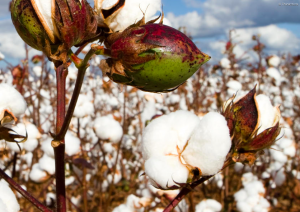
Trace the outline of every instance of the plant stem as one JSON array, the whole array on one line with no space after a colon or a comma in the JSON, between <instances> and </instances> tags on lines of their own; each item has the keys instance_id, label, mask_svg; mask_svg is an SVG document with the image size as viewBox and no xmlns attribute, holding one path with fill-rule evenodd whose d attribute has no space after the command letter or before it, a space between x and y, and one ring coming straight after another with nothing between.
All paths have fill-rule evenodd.
<instances>
[{"instance_id":1,"label":"plant stem","mask_svg":"<svg viewBox=\"0 0 300 212\"><path fill-rule=\"evenodd\" d=\"M16 182L12 179L1 169L0 170L0 178L2 178L7 182L17 191L25 198L38 208L40 211L47 212L52 212L52 210L51 210L41 203L29 193L25 190Z\"/></svg>"},{"instance_id":2,"label":"plant stem","mask_svg":"<svg viewBox=\"0 0 300 212\"><path fill-rule=\"evenodd\" d=\"M56 187L56 204L58 212L66 212L66 201L65 178L65 150L64 135L59 140L55 140L55 143L51 143L54 149L55 161L55 167ZM66 77L68 73L67 67L63 64L56 68L57 86L57 109L56 132L60 132L65 119L65 85Z\"/></svg>"},{"instance_id":3,"label":"plant stem","mask_svg":"<svg viewBox=\"0 0 300 212\"><path fill-rule=\"evenodd\" d=\"M71 100L68 108L67 113L61 128L60 129L54 137L54 140L62 140L64 137L67 131L73 115L77 101L82 85L84 78L85 72L89 65L88 62L90 58L94 55L95 51L96 50L91 49L90 50L82 61L78 62L78 60L75 62L74 58L76 57L74 53L69 53L70 57L78 68L78 74L75 85Z\"/></svg>"}]
</instances>

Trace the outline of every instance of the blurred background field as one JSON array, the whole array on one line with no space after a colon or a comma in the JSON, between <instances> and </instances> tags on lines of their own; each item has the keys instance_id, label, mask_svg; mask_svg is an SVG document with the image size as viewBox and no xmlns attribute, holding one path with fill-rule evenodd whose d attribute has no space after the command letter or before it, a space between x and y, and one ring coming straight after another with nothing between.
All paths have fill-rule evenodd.
<instances>
[{"instance_id":1,"label":"blurred background field","mask_svg":"<svg viewBox=\"0 0 300 212\"><path fill-rule=\"evenodd\" d=\"M185 83L173 92L156 94L144 92L131 87L117 85L103 75L99 67L101 57L95 56L91 61L69 130L66 136L66 175L68 207L69 211L137 211L162 211L179 191L163 191L154 188L142 174L144 170L140 147L142 132L146 125L153 117L179 110L190 110L200 117L211 111L221 112L223 103L235 94L237 99L257 85L259 94L265 94L271 98L273 105L280 105L283 132L280 139L256 161L253 167L238 164L228 168L207 183L198 187L187 196L175 210L184 212L221 211L243 211L300 211L300 175L299 170L300 106L300 57L299 50L300 40L299 25L300 17L293 14L299 7L280 7L277 3L265 0L258 3L264 10L247 1L231 9L234 1L197 1L184 0L172 5L169 1L163 2L166 15L172 26L192 37L200 49L214 57L211 61L204 65ZM0 83L12 84L22 93L28 105L25 115L13 129L24 136L26 128L29 139L21 145L22 152L15 143L0 142L0 167L41 201L53 209L55 196L54 163L50 132L54 132L55 121L56 87L53 65L45 56L25 45L18 37L9 19L7 7L3 3L0 8L3 12L0 21L1 30L0 35ZM67 96L70 100L77 73L76 67L70 66L67 81ZM22 211L35 211L32 205L16 193ZM267 18L262 20L263 12ZM252 7L247 11L247 5ZM276 17L274 13L282 15Z\"/></svg>"}]
</instances>

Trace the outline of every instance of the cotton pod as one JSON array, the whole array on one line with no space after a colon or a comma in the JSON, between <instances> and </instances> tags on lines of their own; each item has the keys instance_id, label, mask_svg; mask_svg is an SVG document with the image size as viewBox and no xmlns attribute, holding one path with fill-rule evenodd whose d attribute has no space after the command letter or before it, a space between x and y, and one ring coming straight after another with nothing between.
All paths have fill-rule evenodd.
<instances>
[{"instance_id":1,"label":"cotton pod","mask_svg":"<svg viewBox=\"0 0 300 212\"><path fill-rule=\"evenodd\" d=\"M118 143L121 139L123 134L123 130L119 122L115 120L112 116L102 116L104 117L99 117L95 119L94 124L94 129L97 136L102 140L108 140L112 142L113 143Z\"/></svg>"}]
</instances>

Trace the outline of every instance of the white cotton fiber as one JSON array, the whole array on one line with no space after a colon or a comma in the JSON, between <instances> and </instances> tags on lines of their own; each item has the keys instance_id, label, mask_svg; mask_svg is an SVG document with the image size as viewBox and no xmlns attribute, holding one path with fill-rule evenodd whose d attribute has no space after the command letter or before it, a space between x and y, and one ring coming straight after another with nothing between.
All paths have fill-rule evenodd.
<instances>
[{"instance_id":1,"label":"white cotton fiber","mask_svg":"<svg viewBox=\"0 0 300 212\"><path fill-rule=\"evenodd\" d=\"M65 151L67 155L71 156L77 154L80 150L80 139L78 137L74 136L72 132L68 131L67 132L65 136Z\"/></svg>"},{"instance_id":2,"label":"white cotton fiber","mask_svg":"<svg viewBox=\"0 0 300 212\"><path fill-rule=\"evenodd\" d=\"M183 152L182 155L186 163L201 169L203 175L209 175L216 174L222 167L227 154L229 152L231 145L231 141L228 128L227 123L224 117L218 113L214 112L210 112L203 117L201 121L195 129L189 141L187 146Z\"/></svg>"},{"instance_id":3,"label":"white cotton fiber","mask_svg":"<svg viewBox=\"0 0 300 212\"><path fill-rule=\"evenodd\" d=\"M271 56L271 57L268 61L269 65L274 67L278 67L278 66L280 63L280 58L278 56L275 55Z\"/></svg>"},{"instance_id":4,"label":"white cotton fiber","mask_svg":"<svg viewBox=\"0 0 300 212\"><path fill-rule=\"evenodd\" d=\"M6 209L6 211L4 212L18 212L20 209L19 203L17 201L16 197L13 192L8 185L4 180L0 180L0 208L2 212L1 204L3 206L4 204L3 211Z\"/></svg>"},{"instance_id":5,"label":"white cotton fiber","mask_svg":"<svg viewBox=\"0 0 300 212\"><path fill-rule=\"evenodd\" d=\"M172 186L177 186L175 182L180 183L186 183L188 176L188 172L187 168L183 165L180 162L178 157L174 156L154 156L145 161L145 171L151 182L153 186L158 187L157 185L165 189Z\"/></svg>"},{"instance_id":6,"label":"white cotton fiber","mask_svg":"<svg viewBox=\"0 0 300 212\"><path fill-rule=\"evenodd\" d=\"M52 140L54 140L50 137L43 139L42 140L41 149L49 156L53 158L54 158L54 151L52 146L51 145Z\"/></svg>"},{"instance_id":7,"label":"white cotton fiber","mask_svg":"<svg viewBox=\"0 0 300 212\"><path fill-rule=\"evenodd\" d=\"M161 10L161 0L126 0L125 3L124 7L119 10L108 24L109 27L114 31L123 31L124 29L140 20L143 16L143 12L145 15L146 21L150 21L150 17L154 16L156 12ZM108 8L110 8L111 4L109 0L104 0L101 9ZM99 11L100 8L95 8ZM99 0L97 0L97 2L102 2Z\"/></svg>"},{"instance_id":8,"label":"white cotton fiber","mask_svg":"<svg viewBox=\"0 0 300 212\"><path fill-rule=\"evenodd\" d=\"M111 116L106 116L102 117L98 117L94 122L94 128L97 136L102 140L108 140L112 142L113 143L118 143L121 139L123 134L123 130L119 122L118 122Z\"/></svg>"},{"instance_id":9,"label":"white cotton fiber","mask_svg":"<svg viewBox=\"0 0 300 212\"><path fill-rule=\"evenodd\" d=\"M87 95L81 94L80 94L78 98L78 99L74 112L74 116L80 118L81 118L88 115L92 115L94 112L94 106L90 99Z\"/></svg>"},{"instance_id":10,"label":"white cotton fiber","mask_svg":"<svg viewBox=\"0 0 300 212\"><path fill-rule=\"evenodd\" d=\"M38 163L37 163L33 165L29 175L29 178L33 181L37 183L41 183L42 182L46 179L47 179L47 173L43 170L42 169L39 165Z\"/></svg>"},{"instance_id":11,"label":"white cotton fiber","mask_svg":"<svg viewBox=\"0 0 300 212\"><path fill-rule=\"evenodd\" d=\"M274 125L274 121L276 117L277 113L276 112L276 107L275 109L272 105L269 97L263 94L259 94L261 95L256 96L256 98L260 114L260 120L258 134L262 132L266 129L271 127Z\"/></svg>"},{"instance_id":12,"label":"white cotton fiber","mask_svg":"<svg viewBox=\"0 0 300 212\"><path fill-rule=\"evenodd\" d=\"M46 154L45 154L40 158L38 163L40 168L45 171L46 171L50 174L53 175L55 172L55 160L51 157L50 157Z\"/></svg>"},{"instance_id":13,"label":"white cotton fiber","mask_svg":"<svg viewBox=\"0 0 300 212\"><path fill-rule=\"evenodd\" d=\"M200 202L200 203L196 205L195 211L198 212L220 212L222 209L222 205L217 201L213 199L207 199Z\"/></svg>"},{"instance_id":14,"label":"white cotton fiber","mask_svg":"<svg viewBox=\"0 0 300 212\"><path fill-rule=\"evenodd\" d=\"M142 142L142 149L143 157L146 161L150 157L155 155L178 154L176 146L182 151L186 143L190 138L194 129L200 121L199 117L190 112L180 110L160 117L153 120L145 129L143 133Z\"/></svg>"},{"instance_id":15,"label":"white cotton fiber","mask_svg":"<svg viewBox=\"0 0 300 212\"><path fill-rule=\"evenodd\" d=\"M16 117L21 115L25 113L26 105L26 103L22 95L12 86L7 84L1 83L0 86L0 97L1 95L0 102L0 115L2 111L6 109L12 112Z\"/></svg>"}]
</instances>

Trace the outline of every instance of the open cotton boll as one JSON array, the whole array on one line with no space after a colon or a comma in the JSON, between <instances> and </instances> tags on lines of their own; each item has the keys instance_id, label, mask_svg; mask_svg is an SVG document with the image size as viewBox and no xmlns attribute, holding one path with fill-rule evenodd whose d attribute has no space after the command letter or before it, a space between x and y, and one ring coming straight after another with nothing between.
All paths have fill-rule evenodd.
<instances>
[{"instance_id":1,"label":"open cotton boll","mask_svg":"<svg viewBox=\"0 0 300 212\"><path fill-rule=\"evenodd\" d=\"M41 148L44 152L45 153L49 156L53 158L54 158L54 151L52 145L51 147L51 143L53 139L50 137L46 137L48 138L42 139L43 140L41 146Z\"/></svg>"},{"instance_id":2,"label":"open cotton boll","mask_svg":"<svg viewBox=\"0 0 300 212\"><path fill-rule=\"evenodd\" d=\"M279 71L278 70L278 69L271 67L267 69L266 72L268 76L276 80L276 84L278 85L280 84L282 79L280 78L282 77Z\"/></svg>"},{"instance_id":3,"label":"open cotton boll","mask_svg":"<svg viewBox=\"0 0 300 212\"><path fill-rule=\"evenodd\" d=\"M4 204L6 207L7 212L18 212L20 209L19 203L17 201L16 197L13 192L8 185L4 180L0 180L0 203L1 201L3 206ZM2 208L0 208L1 210L2 212Z\"/></svg>"},{"instance_id":4,"label":"open cotton boll","mask_svg":"<svg viewBox=\"0 0 300 212\"><path fill-rule=\"evenodd\" d=\"M107 23L110 29L114 31L122 31L128 27L129 26L135 23L141 19L145 12L145 16L146 22L150 20L150 17L154 16L156 12L161 10L161 0L126 0L125 3L124 7L122 8L114 14L111 16L115 16ZM112 1L110 0L104 0L101 6L101 8L97 8L97 5L96 8L97 10L102 9L111 8L112 4L111 6ZM96 0L96 6L98 2L101 2L101 0Z\"/></svg>"},{"instance_id":5,"label":"open cotton boll","mask_svg":"<svg viewBox=\"0 0 300 212\"><path fill-rule=\"evenodd\" d=\"M274 55L272 56L271 57L268 61L268 63L269 65L274 67L278 67L278 66L280 63L280 58L278 56Z\"/></svg>"},{"instance_id":6,"label":"open cotton boll","mask_svg":"<svg viewBox=\"0 0 300 212\"><path fill-rule=\"evenodd\" d=\"M213 199L207 199L200 202L200 203L196 205L195 212L220 212L222 209L222 205L217 201Z\"/></svg>"},{"instance_id":7,"label":"open cotton boll","mask_svg":"<svg viewBox=\"0 0 300 212\"><path fill-rule=\"evenodd\" d=\"M186 183L186 182L188 178L188 170L179 160L178 156L154 156L145 161L145 172L150 179L151 184L156 187L160 187L164 189L168 189L168 187L177 186L176 182L177 183Z\"/></svg>"},{"instance_id":8,"label":"open cotton boll","mask_svg":"<svg viewBox=\"0 0 300 212\"><path fill-rule=\"evenodd\" d=\"M188 111L182 111L180 110L160 117L153 120L145 129L143 133L142 142L142 150L143 158L146 160L151 157L157 155L178 154L177 149L177 145L181 151L186 143L190 138L194 129L200 121L199 117L192 113Z\"/></svg>"},{"instance_id":9,"label":"open cotton boll","mask_svg":"<svg viewBox=\"0 0 300 212\"><path fill-rule=\"evenodd\" d=\"M37 163L33 165L29 175L30 180L31 180L37 183L40 183L46 180L48 177L47 173L43 170L42 169L39 165L38 163Z\"/></svg>"},{"instance_id":10,"label":"open cotton boll","mask_svg":"<svg viewBox=\"0 0 300 212\"><path fill-rule=\"evenodd\" d=\"M112 142L113 143L118 143L121 139L123 134L123 130L119 122L118 122L111 116L105 116L103 117L98 117L94 122L94 127L96 134L100 139L104 140L108 140Z\"/></svg>"},{"instance_id":11,"label":"open cotton boll","mask_svg":"<svg viewBox=\"0 0 300 212\"><path fill-rule=\"evenodd\" d=\"M217 173L222 167L224 163L226 156L230 149L231 145L231 141L228 128L227 123L224 117L218 113L214 112L210 112L203 117L200 122L196 127L185 149L182 153L182 156L186 163L193 166L201 169L203 175L212 175Z\"/></svg>"},{"instance_id":12,"label":"open cotton boll","mask_svg":"<svg viewBox=\"0 0 300 212\"><path fill-rule=\"evenodd\" d=\"M9 210L8 210L6 205L0 198L0 207L2 212L9 212Z\"/></svg>"},{"instance_id":13,"label":"open cotton boll","mask_svg":"<svg viewBox=\"0 0 300 212\"><path fill-rule=\"evenodd\" d=\"M88 115L92 115L94 112L94 106L90 99L87 95L81 94L80 94L78 98L78 99L74 112L74 116L80 118L81 118Z\"/></svg>"},{"instance_id":14,"label":"open cotton boll","mask_svg":"<svg viewBox=\"0 0 300 212\"><path fill-rule=\"evenodd\" d=\"M2 111L6 109L12 112L16 117L21 115L25 113L27 103L26 105L26 103L22 95L12 86L7 84L1 83L0 86L0 95L1 93L0 102L0 116L2 112Z\"/></svg>"},{"instance_id":15,"label":"open cotton boll","mask_svg":"<svg viewBox=\"0 0 300 212\"><path fill-rule=\"evenodd\" d=\"M40 158L38 163L40 168L45 171L52 175L55 173L55 160L47 155L48 154L45 154Z\"/></svg>"},{"instance_id":16,"label":"open cotton boll","mask_svg":"<svg viewBox=\"0 0 300 212\"><path fill-rule=\"evenodd\" d=\"M263 94L261 94L256 96L256 100L257 102L260 115L259 129L258 130L257 134L259 134L264 131L264 130L273 126L274 125L274 121L277 119L276 116L278 115L277 110L276 108L272 106L271 102L269 97ZM281 117L277 117L279 118Z\"/></svg>"},{"instance_id":17,"label":"open cotton boll","mask_svg":"<svg viewBox=\"0 0 300 212\"><path fill-rule=\"evenodd\" d=\"M65 151L67 155L71 156L77 154L80 150L80 139L78 137L74 136L72 132L68 131L67 132L65 136Z\"/></svg>"},{"instance_id":18,"label":"open cotton boll","mask_svg":"<svg viewBox=\"0 0 300 212\"><path fill-rule=\"evenodd\" d=\"M223 58L220 60L220 64L222 68L229 69L231 67L230 64L230 60L227 58Z\"/></svg>"}]
</instances>

